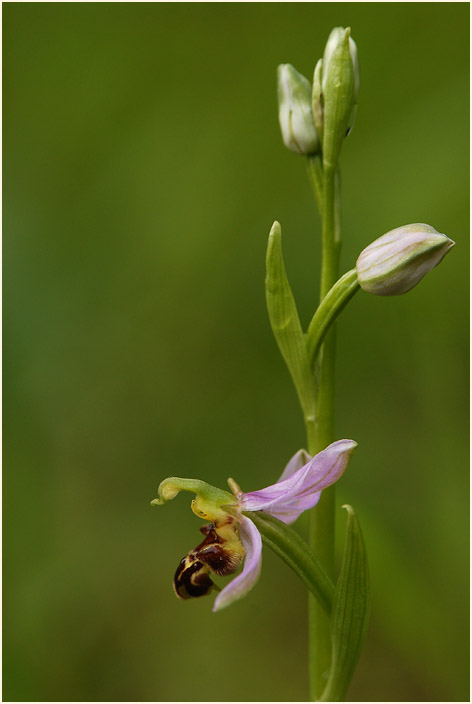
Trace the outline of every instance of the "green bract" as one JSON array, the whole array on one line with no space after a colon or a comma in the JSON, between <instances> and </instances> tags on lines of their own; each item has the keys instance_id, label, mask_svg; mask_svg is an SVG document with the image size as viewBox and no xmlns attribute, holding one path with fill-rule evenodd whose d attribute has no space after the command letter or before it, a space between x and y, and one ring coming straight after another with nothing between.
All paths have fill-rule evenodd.
<instances>
[{"instance_id":1,"label":"green bract","mask_svg":"<svg viewBox=\"0 0 472 704\"><path fill-rule=\"evenodd\" d=\"M342 566L335 590L331 620L332 660L329 679L321 701L340 701L344 699L362 650L367 630L370 611L370 588L367 555L358 519L353 508L345 504L348 515L346 534L346 543Z\"/></svg>"},{"instance_id":2,"label":"green bract","mask_svg":"<svg viewBox=\"0 0 472 704\"><path fill-rule=\"evenodd\" d=\"M270 323L279 348L292 377L305 416L313 417L315 413L315 403L314 384L309 362L304 334L300 322L293 294L286 274L282 252L280 224L276 221L270 230L266 260L266 297Z\"/></svg>"}]
</instances>

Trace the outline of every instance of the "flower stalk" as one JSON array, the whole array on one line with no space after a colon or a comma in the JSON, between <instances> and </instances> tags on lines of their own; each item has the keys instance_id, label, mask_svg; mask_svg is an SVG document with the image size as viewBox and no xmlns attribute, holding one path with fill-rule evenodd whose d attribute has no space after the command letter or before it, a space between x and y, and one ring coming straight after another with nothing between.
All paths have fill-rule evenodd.
<instances>
[{"instance_id":1,"label":"flower stalk","mask_svg":"<svg viewBox=\"0 0 472 704\"><path fill-rule=\"evenodd\" d=\"M309 325L306 336L306 341L309 360L316 360L320 348L330 327L334 322L338 316L360 287L356 269L352 269L342 276L332 287L320 303Z\"/></svg>"},{"instance_id":2,"label":"flower stalk","mask_svg":"<svg viewBox=\"0 0 472 704\"><path fill-rule=\"evenodd\" d=\"M304 418L308 451L299 450L290 460L276 484L245 493L233 479L227 479L232 493L211 486L200 480L171 477L162 481L152 505L163 505L182 491L194 492L191 510L208 524L199 528L205 538L181 560L174 577L174 591L180 599L198 598L217 590L213 611L225 608L246 594L256 584L261 568L263 543L272 549L299 577L309 589L309 680L311 701L342 701L347 693L367 632L370 604L370 591L367 555L360 525L353 507L345 505L348 514L344 555L340 573L336 579L334 560L335 536L335 484L347 467L357 443L347 439L335 441L335 398L336 318L359 289L380 296L403 294L413 288L455 246L453 241L423 222L396 228L377 239L361 251L355 266L338 279L341 238L341 189L339 159L345 137L350 133L356 117L359 80L357 49L348 28L335 27L329 37L323 57L316 65L313 85L290 64L280 64L278 72L279 121L284 144L290 151L306 156L308 176L322 221L320 300L305 334L283 261L281 224L274 222L269 235L266 262L266 298L270 323L278 346L292 378ZM291 526L303 511L309 511L309 545ZM211 575L232 576L242 568L222 590L212 582Z\"/></svg>"}]
</instances>

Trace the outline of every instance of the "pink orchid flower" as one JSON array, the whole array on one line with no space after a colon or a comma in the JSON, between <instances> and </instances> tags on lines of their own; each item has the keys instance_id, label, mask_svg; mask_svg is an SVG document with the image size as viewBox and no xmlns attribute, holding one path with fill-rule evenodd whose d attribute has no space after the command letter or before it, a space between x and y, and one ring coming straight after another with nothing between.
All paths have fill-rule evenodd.
<instances>
[{"instance_id":1,"label":"pink orchid flower","mask_svg":"<svg viewBox=\"0 0 472 704\"><path fill-rule=\"evenodd\" d=\"M243 512L263 511L287 524L293 523L302 512L313 507L318 503L322 490L333 484L342 476L357 445L353 440L344 439L333 443L312 458L303 450L298 451L290 460L278 481L274 484L254 492L242 492L232 479L228 480L233 495L197 480L170 478L161 483L158 498L151 503L159 505L172 498L181 490L193 491L198 495L192 502L192 509L198 516L211 521L210 525L201 529L205 536L204 541L187 555L181 562L174 578L174 587L177 595L182 598L205 595L215 586L210 578L210 573L225 575L234 573L244 559L243 570L218 593L212 611L218 611L244 596L255 584L260 574L262 554L262 537L254 524Z\"/></svg>"}]
</instances>

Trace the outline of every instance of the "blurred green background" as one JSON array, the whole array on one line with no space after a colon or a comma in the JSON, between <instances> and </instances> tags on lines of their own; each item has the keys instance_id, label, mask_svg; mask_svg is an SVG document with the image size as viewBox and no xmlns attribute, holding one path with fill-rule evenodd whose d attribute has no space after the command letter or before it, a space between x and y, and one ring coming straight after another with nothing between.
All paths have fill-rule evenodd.
<instances>
[{"instance_id":1,"label":"blurred green background","mask_svg":"<svg viewBox=\"0 0 472 704\"><path fill-rule=\"evenodd\" d=\"M342 269L351 268L361 248L388 230L409 222L428 222L458 243L440 267L405 297L380 299L360 292L343 314L339 328L337 437L355 437L360 447L339 486L338 504L349 501L358 511L369 552L373 590L372 620L366 646L349 693L351 700L468 700L468 134L468 3L283 3L279 4L16 3L3 5L4 57L4 700L234 701L307 700L306 593L298 579L267 550L260 583L245 599L215 616L209 599L179 602L170 585L179 559L199 541L198 524L185 495L160 510L148 507L160 480L168 475L195 476L224 487L228 475L252 490L273 482L293 452L304 445L303 425L294 391L271 334L265 309L264 265L267 234L274 218L282 223L286 264L305 325L317 298L320 227L301 158L283 148L278 128L275 81L277 63L290 62L309 77L333 25L350 25L359 48L361 83L357 123L343 150L344 237ZM339 507L339 549L345 519Z\"/></svg>"}]
</instances>

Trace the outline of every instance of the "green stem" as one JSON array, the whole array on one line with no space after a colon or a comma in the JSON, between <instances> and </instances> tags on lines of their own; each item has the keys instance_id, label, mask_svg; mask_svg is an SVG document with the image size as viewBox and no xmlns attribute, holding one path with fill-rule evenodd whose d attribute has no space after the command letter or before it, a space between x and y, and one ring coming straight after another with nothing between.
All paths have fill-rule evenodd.
<instances>
[{"instance_id":1,"label":"green stem","mask_svg":"<svg viewBox=\"0 0 472 704\"><path fill-rule=\"evenodd\" d=\"M308 175L310 183L311 184L315 200L320 215L322 215L323 201L323 172L321 156L319 154L315 155L307 156L307 163Z\"/></svg>"},{"instance_id":2,"label":"green stem","mask_svg":"<svg viewBox=\"0 0 472 704\"><path fill-rule=\"evenodd\" d=\"M336 188L337 177L334 170L328 171L325 170L323 174L323 204L322 215L323 219L322 230L322 266L321 275L320 298L322 300L336 280L339 256L340 243L339 220L339 189Z\"/></svg>"},{"instance_id":3,"label":"green stem","mask_svg":"<svg viewBox=\"0 0 472 704\"><path fill-rule=\"evenodd\" d=\"M334 209L334 239L338 247L338 255L341 244L341 180L340 171L337 167L335 175L335 186Z\"/></svg>"},{"instance_id":4,"label":"green stem","mask_svg":"<svg viewBox=\"0 0 472 704\"><path fill-rule=\"evenodd\" d=\"M263 512L244 512L255 524L262 536L264 543L271 549L300 577L328 615L331 613L335 586L333 582L328 576L316 557L309 547L295 530L281 521Z\"/></svg>"},{"instance_id":5,"label":"green stem","mask_svg":"<svg viewBox=\"0 0 472 704\"><path fill-rule=\"evenodd\" d=\"M336 343L335 328L332 326L324 341L315 372L318 380L317 417L308 429L308 451L313 455L322 450L334 440L334 396L335 350ZM323 175L322 269L321 274L320 300L323 300L337 280L337 275L340 245L339 219L340 209L339 188L336 188L335 170L325 169ZM309 660L311 701L316 701L321 697L328 679L331 657L330 623L326 615L312 595L309 594ZM316 509L311 511L310 522L310 546L329 576L334 579L334 523L335 487L331 486L323 491Z\"/></svg>"}]
</instances>

